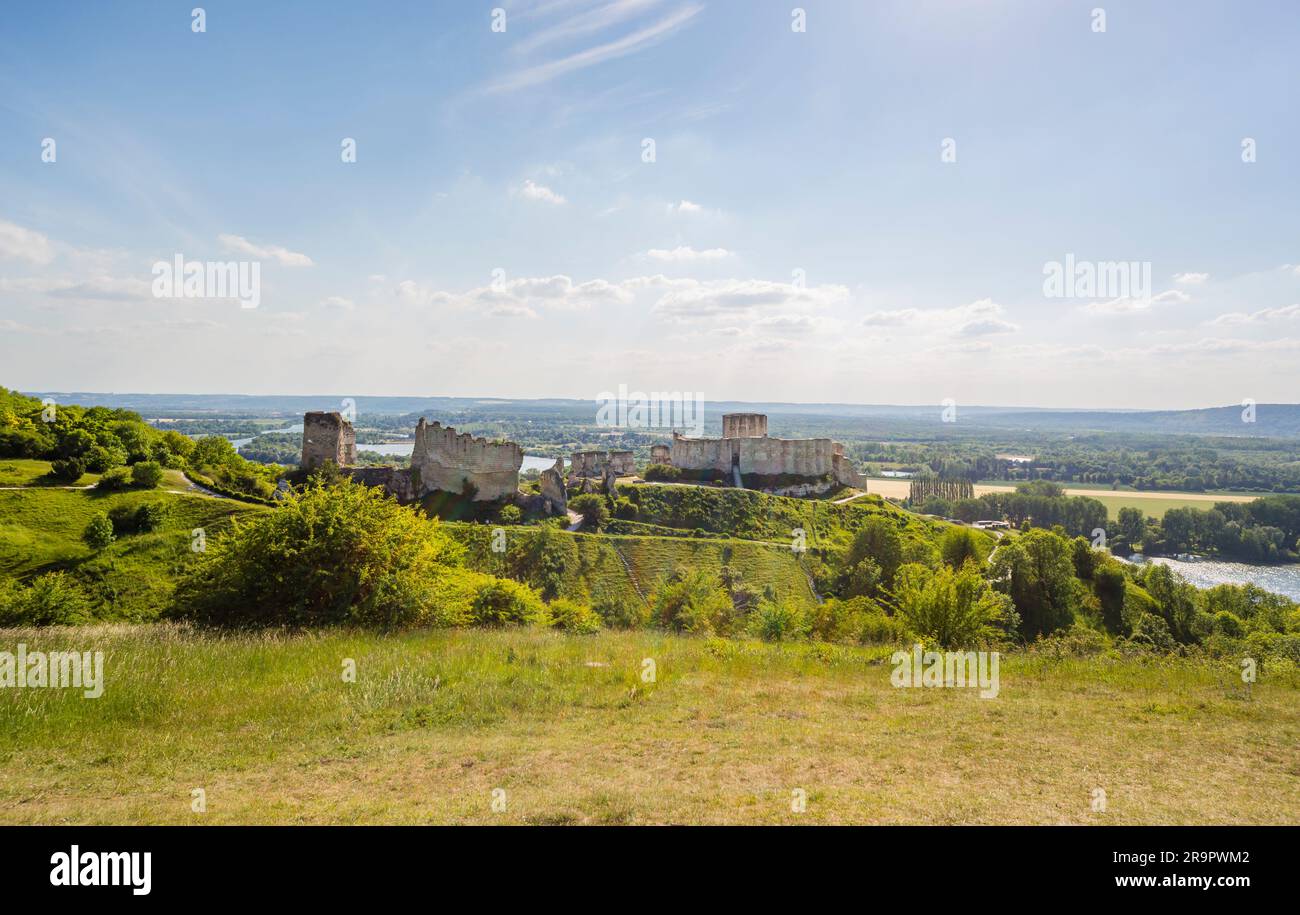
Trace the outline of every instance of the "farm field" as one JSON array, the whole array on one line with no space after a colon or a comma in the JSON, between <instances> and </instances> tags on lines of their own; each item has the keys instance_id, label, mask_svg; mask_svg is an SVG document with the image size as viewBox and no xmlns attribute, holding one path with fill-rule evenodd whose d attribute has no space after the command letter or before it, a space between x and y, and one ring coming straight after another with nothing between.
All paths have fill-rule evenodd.
<instances>
[{"instance_id":1,"label":"farm field","mask_svg":"<svg viewBox=\"0 0 1300 915\"><path fill-rule=\"evenodd\" d=\"M1104 503L1113 519L1120 508L1129 507L1140 508L1147 516L1159 519L1171 508L1191 508L1204 509L1216 502L1251 502L1262 494L1231 493L1227 494L1153 491L1147 492L1117 491L1106 488L1092 488L1066 485L1065 494L1072 496L1088 496ZM909 481L904 479L871 478L868 483L869 492L891 499L906 499L909 494ZM976 497L989 493L1014 491L1014 484L993 484L981 483L974 486Z\"/></svg>"},{"instance_id":2,"label":"farm field","mask_svg":"<svg viewBox=\"0 0 1300 915\"><path fill-rule=\"evenodd\" d=\"M1223 689L1220 671L1185 661L1051 660L1023 653L1004 656L996 699L960 689L901 690L890 685L889 649L726 642L644 632L570 636L534 629L237 636L201 635L170 624L5 631L4 643L104 651L104 696L92 702L69 690L7 690L0 694L0 824L440 823L735 823L1294 824L1300 821L1300 682L1262 677L1248 700ZM356 661L356 683L343 682L340 672L347 657ZM807 792L806 812L791 811L795 788ZM206 813L190 810L195 788L205 791ZM505 811L492 811L493 789L504 790ZM655 662L655 683L641 679L647 657ZM1106 792L1105 812L1092 810L1097 788Z\"/></svg>"}]
</instances>

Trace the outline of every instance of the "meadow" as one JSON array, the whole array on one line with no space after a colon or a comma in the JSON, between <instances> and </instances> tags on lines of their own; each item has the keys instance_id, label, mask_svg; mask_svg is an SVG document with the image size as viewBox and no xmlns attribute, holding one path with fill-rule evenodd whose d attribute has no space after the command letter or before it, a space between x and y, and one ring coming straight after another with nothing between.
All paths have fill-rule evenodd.
<instances>
[{"instance_id":1,"label":"meadow","mask_svg":"<svg viewBox=\"0 0 1300 915\"><path fill-rule=\"evenodd\" d=\"M170 624L0 631L0 646L104 651L105 695L92 701L73 690L0 690L0 821L7 824L438 823L614 824L731 823L1297 824L1300 820L1300 682L1262 677L1249 695L1228 687L1229 671L1177 659L1051 658L1021 651L1003 656L999 696L982 700L971 690L893 688L887 649L725 641L641 631L572 636L537 629L422 631L393 635L340 631L307 634L213 635ZM806 811L791 809L796 788L806 793ZM194 789L204 791L206 812L193 811ZM345 658L355 661L355 682L344 681ZM654 662L654 683L643 680L647 657ZM1098 788L1105 792L1105 810L1095 809Z\"/></svg>"}]
</instances>

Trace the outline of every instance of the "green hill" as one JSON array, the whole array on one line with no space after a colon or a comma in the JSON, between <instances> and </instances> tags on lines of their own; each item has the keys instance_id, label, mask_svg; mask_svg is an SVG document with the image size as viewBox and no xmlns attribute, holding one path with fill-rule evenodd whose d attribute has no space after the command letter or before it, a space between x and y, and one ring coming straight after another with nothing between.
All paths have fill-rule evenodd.
<instances>
[{"instance_id":1,"label":"green hill","mask_svg":"<svg viewBox=\"0 0 1300 915\"><path fill-rule=\"evenodd\" d=\"M208 538L225 529L236 516L265 509L236 502L194 494L154 490L105 493L90 489L82 490L32 486L24 489L0 491L0 577L26 580L48 571L68 571L86 585L97 605L95 614L104 619L146 620L155 618L171 597L174 571L190 556L193 531L201 527ZM102 550L93 550L81 539L87 525L95 514L154 501L163 503L168 511L160 529L150 532L123 535Z\"/></svg>"}]
</instances>

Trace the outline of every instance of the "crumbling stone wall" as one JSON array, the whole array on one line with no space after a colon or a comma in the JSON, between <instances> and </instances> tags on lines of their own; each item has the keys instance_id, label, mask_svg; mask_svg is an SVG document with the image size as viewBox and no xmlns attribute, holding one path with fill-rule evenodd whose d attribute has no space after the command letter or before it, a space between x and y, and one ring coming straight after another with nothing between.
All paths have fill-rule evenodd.
<instances>
[{"instance_id":1,"label":"crumbling stone wall","mask_svg":"<svg viewBox=\"0 0 1300 915\"><path fill-rule=\"evenodd\" d=\"M595 450L589 451L573 452L570 473L570 478L589 478L602 479L610 467L618 476L636 474L636 466L632 451L604 451Z\"/></svg>"},{"instance_id":2,"label":"crumbling stone wall","mask_svg":"<svg viewBox=\"0 0 1300 915\"><path fill-rule=\"evenodd\" d=\"M492 501L513 496L518 489L519 473L523 458L522 448L515 442L493 443L466 433L457 434L454 428L441 426L437 421L428 426L422 417L417 426L411 466L418 474L417 496L421 497L434 490L460 494L468 483L476 488L475 501Z\"/></svg>"},{"instance_id":3,"label":"crumbling stone wall","mask_svg":"<svg viewBox=\"0 0 1300 915\"><path fill-rule=\"evenodd\" d=\"M547 505L547 510L553 514L564 514L567 509L567 496L564 479L564 463L562 458L557 458L554 467L542 471L540 476L541 494Z\"/></svg>"},{"instance_id":4,"label":"crumbling stone wall","mask_svg":"<svg viewBox=\"0 0 1300 915\"><path fill-rule=\"evenodd\" d=\"M309 412L304 415L303 441L300 466L309 471L328 461L340 467L356 464L356 445L354 427L338 412Z\"/></svg>"},{"instance_id":5,"label":"crumbling stone wall","mask_svg":"<svg viewBox=\"0 0 1300 915\"><path fill-rule=\"evenodd\" d=\"M667 445L653 445L651 448L651 464L670 465L672 460L671 453L671 447Z\"/></svg>"}]
</instances>

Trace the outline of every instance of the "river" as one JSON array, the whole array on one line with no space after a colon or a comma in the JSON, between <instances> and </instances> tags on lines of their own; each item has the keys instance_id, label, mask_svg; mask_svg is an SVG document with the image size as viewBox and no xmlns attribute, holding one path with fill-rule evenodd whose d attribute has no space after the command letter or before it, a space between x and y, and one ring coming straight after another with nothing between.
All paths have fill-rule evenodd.
<instances>
[{"instance_id":1,"label":"river","mask_svg":"<svg viewBox=\"0 0 1300 915\"><path fill-rule=\"evenodd\" d=\"M1187 561L1155 556L1151 561L1167 565L1192 584L1201 588L1208 588L1221 584L1253 584L1265 590L1300 601L1300 564L1260 565L1207 559L1194 561Z\"/></svg>"}]
</instances>

